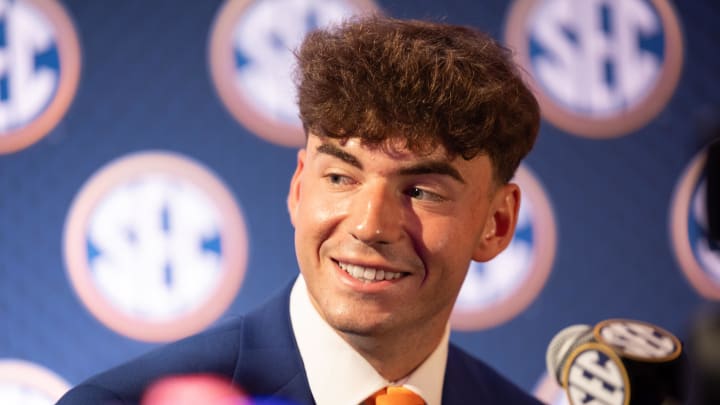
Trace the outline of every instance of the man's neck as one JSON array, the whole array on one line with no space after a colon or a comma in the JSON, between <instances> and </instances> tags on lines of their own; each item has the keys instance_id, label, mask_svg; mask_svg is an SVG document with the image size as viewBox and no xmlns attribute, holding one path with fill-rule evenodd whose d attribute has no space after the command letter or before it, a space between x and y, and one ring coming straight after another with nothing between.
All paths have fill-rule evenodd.
<instances>
[{"instance_id":1,"label":"man's neck","mask_svg":"<svg viewBox=\"0 0 720 405\"><path fill-rule=\"evenodd\" d=\"M381 376L390 381L398 381L412 373L418 366L424 362L437 347L441 341L445 332L446 324L432 325L428 323L426 328L416 329L411 332L395 333L388 333L380 335L366 336L338 331L339 335L363 357Z\"/></svg>"},{"instance_id":2,"label":"man's neck","mask_svg":"<svg viewBox=\"0 0 720 405\"><path fill-rule=\"evenodd\" d=\"M304 365L312 393L319 404L360 403L380 389L390 384L399 384L411 386L431 405L437 405L441 402L448 351L449 328L447 322L441 325L440 339L419 340L411 336L386 337L382 339L361 338L357 336L344 336L326 322L312 303L303 278L299 276L291 293L290 317L293 330ZM388 339L390 345L383 349L384 339ZM428 356L427 350L433 350Z\"/></svg>"}]
</instances>

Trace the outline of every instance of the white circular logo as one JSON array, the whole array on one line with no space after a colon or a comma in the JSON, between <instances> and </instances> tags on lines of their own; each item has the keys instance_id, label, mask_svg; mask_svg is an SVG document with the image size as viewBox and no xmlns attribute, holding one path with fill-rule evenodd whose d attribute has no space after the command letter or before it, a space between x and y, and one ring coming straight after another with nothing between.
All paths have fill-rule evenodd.
<instances>
[{"instance_id":1,"label":"white circular logo","mask_svg":"<svg viewBox=\"0 0 720 405\"><path fill-rule=\"evenodd\" d=\"M68 383L51 371L41 366L26 361L13 359L0 359L0 403L16 405L54 405L70 387Z\"/></svg>"},{"instance_id":2,"label":"white circular logo","mask_svg":"<svg viewBox=\"0 0 720 405\"><path fill-rule=\"evenodd\" d=\"M456 302L451 318L453 328L461 330L476 330L495 326L512 318L526 308L541 291L550 272L554 258L556 242L555 220L548 200L542 187L529 170L521 165L516 174L514 181L520 186L522 197L516 231L512 241L505 251L487 263L472 262Z\"/></svg>"},{"instance_id":3,"label":"white circular logo","mask_svg":"<svg viewBox=\"0 0 720 405\"><path fill-rule=\"evenodd\" d=\"M683 58L682 38L676 15L667 0L516 0L508 18L506 37L508 44L515 49L518 61L530 73L529 81L533 86L545 117L563 130L589 137L611 137L623 135L644 125L660 112L673 93L679 77Z\"/></svg>"},{"instance_id":4,"label":"white circular logo","mask_svg":"<svg viewBox=\"0 0 720 405\"><path fill-rule=\"evenodd\" d=\"M610 405L628 405L630 398L630 387L628 374L621 360L609 347L595 343L586 343L575 349L568 359L563 374L563 382L566 387L569 403L573 404L600 403Z\"/></svg>"},{"instance_id":5,"label":"white circular logo","mask_svg":"<svg viewBox=\"0 0 720 405\"><path fill-rule=\"evenodd\" d=\"M72 23L61 5L53 0L22 0L18 1L0 0L0 35L3 39L0 49L0 154L15 152L36 142L50 132L66 112L75 94L80 74L80 54L77 36Z\"/></svg>"},{"instance_id":6,"label":"white circular logo","mask_svg":"<svg viewBox=\"0 0 720 405\"><path fill-rule=\"evenodd\" d=\"M707 151L703 151L692 159L675 188L670 215L670 228L672 247L676 258L687 279L699 294L708 299L720 300L720 251L712 246L714 242L709 237L709 228L707 216L706 197L706 183L703 171L707 157Z\"/></svg>"},{"instance_id":7,"label":"white circular logo","mask_svg":"<svg viewBox=\"0 0 720 405\"><path fill-rule=\"evenodd\" d=\"M74 200L67 219L65 231L65 259L72 284L82 301L97 318L113 330L132 338L149 341L173 340L198 331L214 321L232 302L243 279L247 257L246 231L242 215L230 192L210 171L194 161L176 154L161 152L148 152L131 155L110 163L88 181Z\"/></svg>"},{"instance_id":8,"label":"white circular logo","mask_svg":"<svg viewBox=\"0 0 720 405\"><path fill-rule=\"evenodd\" d=\"M296 89L292 79L294 60L293 52L307 33L312 30L357 14L375 11L376 7L371 0L238 0L226 2L216 17L210 36L209 64L213 83L220 98L233 117L255 134L272 143L287 146L300 146L304 144L305 138L298 115Z\"/></svg>"},{"instance_id":9,"label":"white circular logo","mask_svg":"<svg viewBox=\"0 0 720 405\"><path fill-rule=\"evenodd\" d=\"M597 340L611 347L619 354L623 356L643 361L669 361L679 357L681 350L681 345L678 339L669 332L655 325L639 321L618 319L611 319L599 323L593 330Z\"/></svg>"}]
</instances>

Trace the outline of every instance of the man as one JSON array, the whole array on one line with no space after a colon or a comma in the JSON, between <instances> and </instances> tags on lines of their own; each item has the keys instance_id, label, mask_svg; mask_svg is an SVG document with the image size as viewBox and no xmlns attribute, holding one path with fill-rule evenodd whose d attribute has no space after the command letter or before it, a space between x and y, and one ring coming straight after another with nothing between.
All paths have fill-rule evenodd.
<instances>
[{"instance_id":1,"label":"man","mask_svg":"<svg viewBox=\"0 0 720 405\"><path fill-rule=\"evenodd\" d=\"M449 343L448 320L471 260L488 261L502 251L513 238L521 192L510 180L521 159L530 151L538 132L539 112L535 98L523 83L507 51L486 35L465 27L372 16L309 34L297 52L297 77L300 113L307 135L307 146L298 153L297 167L290 184L288 207L295 234L296 253L301 274L291 289L253 313L199 335L179 341L94 378L71 390L59 403L136 403L151 382L168 375L210 373L225 376L251 395L284 398L300 404L370 404L374 393L400 392L413 403L441 404L529 404L538 402L483 364ZM403 386L386 392L386 386Z\"/></svg>"}]
</instances>

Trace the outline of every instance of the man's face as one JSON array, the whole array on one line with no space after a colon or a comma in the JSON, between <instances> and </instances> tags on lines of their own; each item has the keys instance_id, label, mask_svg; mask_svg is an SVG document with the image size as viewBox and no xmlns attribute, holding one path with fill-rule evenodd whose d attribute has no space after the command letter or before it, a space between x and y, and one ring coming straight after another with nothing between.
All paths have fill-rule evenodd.
<instances>
[{"instance_id":1,"label":"man's face","mask_svg":"<svg viewBox=\"0 0 720 405\"><path fill-rule=\"evenodd\" d=\"M515 185L494 185L489 157L482 155L468 161L461 158L449 160L442 147L428 155L418 155L403 149L390 151L363 146L356 137L344 142L310 135L305 150L299 151L297 168L292 180L288 200L291 219L295 229L295 245L300 269L306 281L312 302L323 318L339 332L367 336L390 334L409 327L442 333L464 279L471 259L482 261L490 260L505 247L512 237L519 199L519 191Z\"/></svg>"}]
</instances>

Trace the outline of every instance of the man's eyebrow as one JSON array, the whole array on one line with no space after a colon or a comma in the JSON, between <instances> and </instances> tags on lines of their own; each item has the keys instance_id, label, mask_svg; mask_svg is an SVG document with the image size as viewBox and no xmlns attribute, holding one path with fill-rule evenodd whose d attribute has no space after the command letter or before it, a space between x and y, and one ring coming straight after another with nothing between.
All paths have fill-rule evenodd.
<instances>
[{"instance_id":1,"label":"man's eyebrow","mask_svg":"<svg viewBox=\"0 0 720 405\"><path fill-rule=\"evenodd\" d=\"M337 158L359 169L363 169L363 167L359 160L356 157L333 144L327 143L323 143L317 147L316 152L326 154Z\"/></svg>"},{"instance_id":2,"label":"man's eyebrow","mask_svg":"<svg viewBox=\"0 0 720 405\"><path fill-rule=\"evenodd\" d=\"M397 172L401 175L414 175L433 174L448 175L461 183L465 184L465 181L456 168L446 162L440 161L425 161L408 167L402 168ZM329 155L337 158L359 169L364 169L361 163L356 157L333 144L327 143L323 143L316 148L317 152Z\"/></svg>"},{"instance_id":3,"label":"man's eyebrow","mask_svg":"<svg viewBox=\"0 0 720 405\"><path fill-rule=\"evenodd\" d=\"M412 175L433 174L448 175L461 183L465 184L465 181L457 169L448 163L440 161L430 161L426 162L422 162L412 166L398 170L401 175Z\"/></svg>"}]
</instances>

